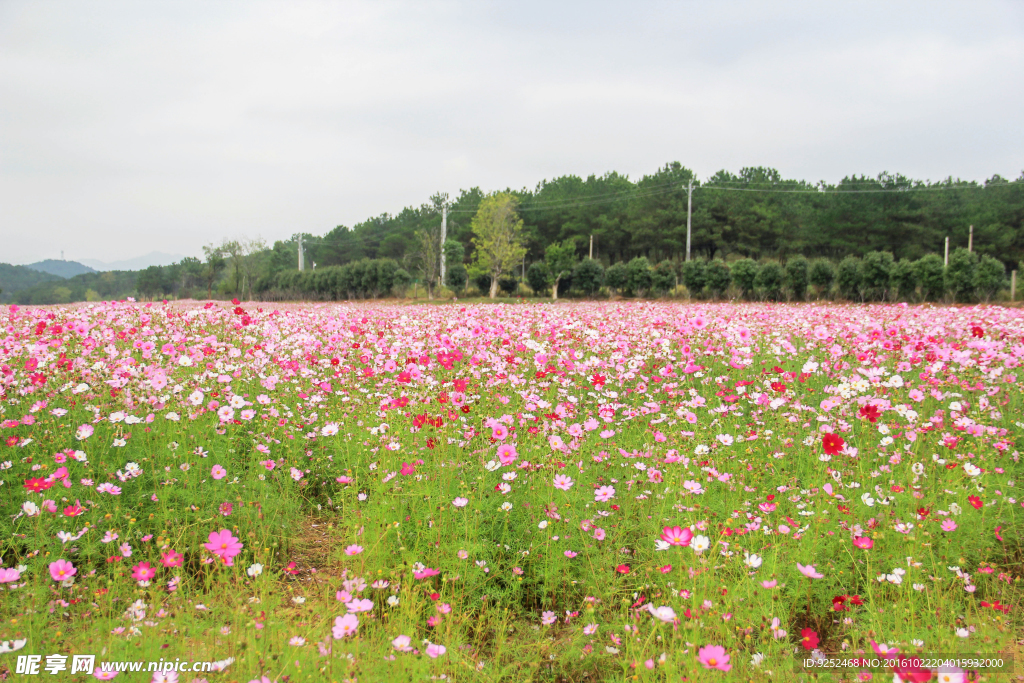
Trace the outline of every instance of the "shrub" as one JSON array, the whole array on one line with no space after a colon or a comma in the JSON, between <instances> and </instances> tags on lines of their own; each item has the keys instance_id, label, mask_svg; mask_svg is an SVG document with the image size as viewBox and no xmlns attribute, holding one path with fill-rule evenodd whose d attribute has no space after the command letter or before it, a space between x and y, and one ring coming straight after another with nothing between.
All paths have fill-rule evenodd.
<instances>
[{"instance_id":1,"label":"shrub","mask_svg":"<svg viewBox=\"0 0 1024 683\"><path fill-rule=\"evenodd\" d=\"M732 279L740 289L743 297L749 299L755 288L755 282L760 268L756 262L748 258L736 261L731 268L731 273Z\"/></svg>"},{"instance_id":2,"label":"shrub","mask_svg":"<svg viewBox=\"0 0 1024 683\"><path fill-rule=\"evenodd\" d=\"M550 272L546 263L542 261L532 263L527 272L526 279L535 296L541 296L547 289L551 281Z\"/></svg>"},{"instance_id":3,"label":"shrub","mask_svg":"<svg viewBox=\"0 0 1024 683\"><path fill-rule=\"evenodd\" d=\"M946 289L952 291L957 302L968 302L974 299L976 289L975 276L978 263L977 254L961 247L956 249L950 256L945 275L945 281Z\"/></svg>"},{"instance_id":4,"label":"shrub","mask_svg":"<svg viewBox=\"0 0 1024 683\"><path fill-rule=\"evenodd\" d=\"M903 258L894 264L890 273L890 286L895 296L904 301L912 300L915 296L918 283L918 278L914 263L907 258Z\"/></svg>"},{"instance_id":5,"label":"shrub","mask_svg":"<svg viewBox=\"0 0 1024 683\"><path fill-rule=\"evenodd\" d=\"M499 289L507 295L512 296L518 288L518 278L505 276L498 279L498 283Z\"/></svg>"},{"instance_id":6,"label":"shrub","mask_svg":"<svg viewBox=\"0 0 1024 683\"><path fill-rule=\"evenodd\" d=\"M627 289L639 296L643 296L652 286L653 282L653 277L649 260L645 257L634 257L627 265Z\"/></svg>"},{"instance_id":7,"label":"shrub","mask_svg":"<svg viewBox=\"0 0 1024 683\"><path fill-rule=\"evenodd\" d=\"M866 254L861 262L861 285L863 293L866 299L873 301L886 300L889 291L891 271L893 266L893 256L890 252L873 251Z\"/></svg>"},{"instance_id":8,"label":"shrub","mask_svg":"<svg viewBox=\"0 0 1024 683\"><path fill-rule=\"evenodd\" d=\"M794 299L801 301L805 300L808 285L809 271L809 265L807 259L801 255L797 255L786 262L786 278L789 288L793 295Z\"/></svg>"},{"instance_id":9,"label":"shrub","mask_svg":"<svg viewBox=\"0 0 1024 683\"><path fill-rule=\"evenodd\" d=\"M714 298L722 298L732 282L732 275L729 267L723 260L713 260L706 265L706 272L707 286Z\"/></svg>"},{"instance_id":10,"label":"shrub","mask_svg":"<svg viewBox=\"0 0 1024 683\"><path fill-rule=\"evenodd\" d=\"M824 259L818 259L813 262L810 269L809 278L810 284L816 288L819 296L823 295L827 297L830 293L836 276L835 268L831 261Z\"/></svg>"},{"instance_id":11,"label":"shrub","mask_svg":"<svg viewBox=\"0 0 1024 683\"><path fill-rule=\"evenodd\" d=\"M945 269L942 258L935 254L927 254L914 263L917 279L921 286L923 299L930 301L935 301L941 299L945 292Z\"/></svg>"},{"instance_id":12,"label":"shrub","mask_svg":"<svg viewBox=\"0 0 1024 683\"><path fill-rule=\"evenodd\" d=\"M756 277L755 282L756 287L760 290L762 297L771 300L778 300L781 298L784 279L784 272L781 266L776 261L770 261L761 265Z\"/></svg>"},{"instance_id":13,"label":"shrub","mask_svg":"<svg viewBox=\"0 0 1024 683\"><path fill-rule=\"evenodd\" d=\"M707 283L707 271L705 262L702 260L695 259L683 263L682 268L682 280L691 296L699 299Z\"/></svg>"},{"instance_id":14,"label":"shrub","mask_svg":"<svg viewBox=\"0 0 1024 683\"><path fill-rule=\"evenodd\" d=\"M1005 284L1006 278L1006 271L1005 266L1001 261L987 255L982 257L977 267L975 275L975 284L978 294L987 302L998 294Z\"/></svg>"},{"instance_id":15,"label":"shrub","mask_svg":"<svg viewBox=\"0 0 1024 683\"><path fill-rule=\"evenodd\" d=\"M840 293L842 297L848 300L861 300L861 278L860 259L853 256L848 256L839 263L837 275L837 282Z\"/></svg>"},{"instance_id":16,"label":"shrub","mask_svg":"<svg viewBox=\"0 0 1024 683\"><path fill-rule=\"evenodd\" d=\"M604 277L605 283L608 287L617 292L623 292L628 285L628 271L627 266L623 263L619 262L608 267L605 271Z\"/></svg>"},{"instance_id":17,"label":"shrub","mask_svg":"<svg viewBox=\"0 0 1024 683\"><path fill-rule=\"evenodd\" d=\"M591 296L600 289L604 279L604 269L599 261L588 258L580 261L577 265L572 274L572 280L578 290L587 296Z\"/></svg>"}]
</instances>

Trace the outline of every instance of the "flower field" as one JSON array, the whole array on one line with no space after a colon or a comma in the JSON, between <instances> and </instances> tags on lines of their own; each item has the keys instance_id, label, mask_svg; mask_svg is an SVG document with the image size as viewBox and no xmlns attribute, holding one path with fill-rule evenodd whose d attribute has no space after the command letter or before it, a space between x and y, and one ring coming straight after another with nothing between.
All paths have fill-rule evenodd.
<instances>
[{"instance_id":1,"label":"flower field","mask_svg":"<svg viewBox=\"0 0 1024 683\"><path fill-rule=\"evenodd\" d=\"M1018 438L1023 403L1017 373L1024 356L1024 313L1008 308L735 304L389 305L145 304L128 301L63 308L6 308L0 319L0 679L20 654L93 654L104 660L216 661L208 680L691 681L801 679L804 658L863 653L1012 656L1021 637L1022 510ZM120 673L121 680L193 681L199 673ZM850 669L835 680L893 680L892 670ZM906 666L894 672L903 681L935 680L936 668ZM959 667L944 671L942 681L966 680Z\"/></svg>"}]
</instances>

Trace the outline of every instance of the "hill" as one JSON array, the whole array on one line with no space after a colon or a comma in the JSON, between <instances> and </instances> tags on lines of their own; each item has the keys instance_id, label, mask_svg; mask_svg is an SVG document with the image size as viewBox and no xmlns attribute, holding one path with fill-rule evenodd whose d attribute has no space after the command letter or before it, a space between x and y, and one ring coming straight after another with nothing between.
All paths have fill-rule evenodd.
<instances>
[{"instance_id":1,"label":"hill","mask_svg":"<svg viewBox=\"0 0 1024 683\"><path fill-rule=\"evenodd\" d=\"M69 278L77 275L96 272L96 270L80 263L73 261L67 261L52 259L46 260L26 265L25 267L38 271L51 274L63 278Z\"/></svg>"},{"instance_id":2,"label":"hill","mask_svg":"<svg viewBox=\"0 0 1024 683\"><path fill-rule=\"evenodd\" d=\"M0 263L0 302L9 302L14 300L15 293L49 281L60 281L62 277L23 266L18 266L4 263Z\"/></svg>"}]
</instances>

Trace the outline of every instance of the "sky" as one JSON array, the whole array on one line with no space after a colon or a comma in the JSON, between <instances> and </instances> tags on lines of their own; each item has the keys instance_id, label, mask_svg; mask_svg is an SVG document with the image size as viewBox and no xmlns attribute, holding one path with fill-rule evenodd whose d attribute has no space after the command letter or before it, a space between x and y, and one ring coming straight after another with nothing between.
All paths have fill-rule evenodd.
<instances>
[{"instance_id":1,"label":"sky","mask_svg":"<svg viewBox=\"0 0 1024 683\"><path fill-rule=\"evenodd\" d=\"M1024 170L1024 2L635 2L255 2L140 2L0 0L0 262L22 264L48 258L119 260L154 252L202 256L202 245L240 238L287 239L297 232L316 234L427 202L433 193L532 187L546 178L619 172L636 180L675 160L706 178L719 170L768 165L789 178L836 183L847 175L898 172L921 180L1019 178Z\"/></svg>"}]
</instances>

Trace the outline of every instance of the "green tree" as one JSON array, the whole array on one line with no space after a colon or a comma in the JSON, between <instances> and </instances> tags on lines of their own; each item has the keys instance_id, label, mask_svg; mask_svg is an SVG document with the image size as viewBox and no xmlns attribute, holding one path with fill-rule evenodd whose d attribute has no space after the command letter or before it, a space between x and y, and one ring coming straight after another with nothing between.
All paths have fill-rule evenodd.
<instances>
[{"instance_id":1,"label":"green tree","mask_svg":"<svg viewBox=\"0 0 1024 683\"><path fill-rule=\"evenodd\" d=\"M789 259L786 264L786 279L790 290L794 298L799 301L805 300L809 279L809 265L807 259L801 255L798 255Z\"/></svg>"},{"instance_id":2,"label":"green tree","mask_svg":"<svg viewBox=\"0 0 1024 683\"><path fill-rule=\"evenodd\" d=\"M464 247L460 241L449 239L442 245L446 263L445 285L455 292L459 297L465 288L468 275L464 264L465 252Z\"/></svg>"},{"instance_id":3,"label":"green tree","mask_svg":"<svg viewBox=\"0 0 1024 683\"><path fill-rule=\"evenodd\" d=\"M728 289L732 281L732 276L729 266L723 261L718 258L709 262L706 267L706 273L707 287L714 298L722 298Z\"/></svg>"},{"instance_id":4,"label":"green tree","mask_svg":"<svg viewBox=\"0 0 1024 683\"><path fill-rule=\"evenodd\" d=\"M205 265L202 272L204 281L206 282L208 289L208 298L212 298L212 289L213 285L217 280L221 272L227 266L221 248L213 245L208 245L203 247L205 258Z\"/></svg>"},{"instance_id":5,"label":"green tree","mask_svg":"<svg viewBox=\"0 0 1024 683\"><path fill-rule=\"evenodd\" d=\"M545 260L550 274L552 285L552 299L558 300L559 286L563 278L570 277L576 260L575 253L576 249L574 240L569 239L561 242L550 244L545 251Z\"/></svg>"},{"instance_id":6,"label":"green tree","mask_svg":"<svg viewBox=\"0 0 1024 683\"><path fill-rule=\"evenodd\" d=\"M599 290L604 279L604 269L599 261L588 258L580 261L575 268L572 275L572 280L576 289L587 296L592 296L595 292Z\"/></svg>"},{"instance_id":7,"label":"green tree","mask_svg":"<svg viewBox=\"0 0 1024 683\"><path fill-rule=\"evenodd\" d=\"M861 299L861 274L860 259L853 256L848 256L839 263L837 275L837 282L840 293L843 298L853 301Z\"/></svg>"},{"instance_id":8,"label":"green tree","mask_svg":"<svg viewBox=\"0 0 1024 683\"><path fill-rule=\"evenodd\" d=\"M746 258L734 262L731 268L732 279L740 289L744 298L750 299L755 289L756 281L760 268L758 264L752 259Z\"/></svg>"},{"instance_id":9,"label":"green tree","mask_svg":"<svg viewBox=\"0 0 1024 683\"><path fill-rule=\"evenodd\" d=\"M902 258L894 264L890 273L890 286L900 300L907 301L913 300L915 296L918 283L918 278L917 271L913 262L906 258Z\"/></svg>"},{"instance_id":10,"label":"green tree","mask_svg":"<svg viewBox=\"0 0 1024 683\"><path fill-rule=\"evenodd\" d=\"M497 296L498 281L503 274L512 270L525 256L526 250L522 245L523 222L517 215L518 199L509 193L496 193L484 199L472 221L473 243L475 250L475 265L490 276L489 296L493 299Z\"/></svg>"},{"instance_id":11,"label":"green tree","mask_svg":"<svg viewBox=\"0 0 1024 683\"><path fill-rule=\"evenodd\" d=\"M823 296L828 297L831 292L832 286L835 280L835 268L831 261L824 259L816 259L812 264L810 269L809 278L810 284L816 288L819 297Z\"/></svg>"},{"instance_id":12,"label":"green tree","mask_svg":"<svg viewBox=\"0 0 1024 683\"><path fill-rule=\"evenodd\" d=\"M923 298L928 301L937 301L943 297L946 289L945 282L945 269L942 258L936 254L927 254L914 263L917 278L921 286Z\"/></svg>"},{"instance_id":13,"label":"green tree","mask_svg":"<svg viewBox=\"0 0 1024 683\"><path fill-rule=\"evenodd\" d=\"M146 298L153 298L164 291L163 273L161 267L153 265L148 267L140 272L136 282L136 286L140 295Z\"/></svg>"},{"instance_id":14,"label":"green tree","mask_svg":"<svg viewBox=\"0 0 1024 683\"><path fill-rule=\"evenodd\" d=\"M762 297L773 301L781 298L784 279L784 271L778 262L770 261L761 265L755 280L755 285L761 292Z\"/></svg>"},{"instance_id":15,"label":"green tree","mask_svg":"<svg viewBox=\"0 0 1024 683\"><path fill-rule=\"evenodd\" d=\"M551 280L550 270L544 261L538 261L531 264L526 273L527 282L535 296L542 296L550 284Z\"/></svg>"},{"instance_id":16,"label":"green tree","mask_svg":"<svg viewBox=\"0 0 1024 683\"><path fill-rule=\"evenodd\" d=\"M956 302L971 302L975 296L976 286L975 276L978 264L977 254L962 248L958 248L949 256L949 263L945 273L946 289L953 292Z\"/></svg>"}]
</instances>

